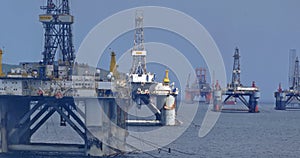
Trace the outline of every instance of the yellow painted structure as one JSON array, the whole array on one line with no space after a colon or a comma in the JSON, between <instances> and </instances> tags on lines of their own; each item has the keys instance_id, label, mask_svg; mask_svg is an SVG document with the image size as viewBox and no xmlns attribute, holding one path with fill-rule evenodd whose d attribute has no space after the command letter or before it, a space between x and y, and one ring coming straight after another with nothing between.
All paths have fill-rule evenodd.
<instances>
[{"instance_id":1,"label":"yellow painted structure","mask_svg":"<svg viewBox=\"0 0 300 158\"><path fill-rule=\"evenodd\" d=\"M2 67L2 59L3 51L4 50L0 49L0 77L6 76L5 75L3 72Z\"/></svg>"},{"instance_id":2,"label":"yellow painted structure","mask_svg":"<svg viewBox=\"0 0 300 158\"><path fill-rule=\"evenodd\" d=\"M170 82L169 77L169 70L166 70L165 73L165 79L164 77L163 82L167 84L168 83Z\"/></svg>"},{"instance_id":3,"label":"yellow painted structure","mask_svg":"<svg viewBox=\"0 0 300 158\"><path fill-rule=\"evenodd\" d=\"M113 72L113 74L116 68L116 54L113 52L111 52L111 56L110 67L110 72Z\"/></svg>"}]
</instances>

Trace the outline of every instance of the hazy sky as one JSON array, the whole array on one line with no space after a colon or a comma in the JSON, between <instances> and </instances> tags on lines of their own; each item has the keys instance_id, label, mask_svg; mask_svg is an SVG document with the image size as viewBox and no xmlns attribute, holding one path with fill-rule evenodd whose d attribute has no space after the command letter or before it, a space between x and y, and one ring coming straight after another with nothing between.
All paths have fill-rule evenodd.
<instances>
[{"instance_id":1,"label":"hazy sky","mask_svg":"<svg viewBox=\"0 0 300 158\"><path fill-rule=\"evenodd\" d=\"M220 50L224 60L227 72L228 79L230 79L232 66L233 62L232 57L236 46L240 47L242 73L241 77L243 85L250 85L252 80L256 81L262 92L262 100L266 100L273 101L273 91L277 88L280 81L286 89L287 85L288 65L288 52L291 47L300 50L300 0L228 0L224 1L220 0L198 0L190 1L170 0L158 1L142 0L106 1L96 0L80 1L71 0L71 11L75 18L75 23L73 27L75 49L77 50L80 44L89 31L97 24L104 19L117 12L129 8L141 6L162 6L172 8L183 12L193 17L206 28L214 39ZM4 47L5 52L4 59L4 63L17 63L21 61L38 61L42 59L41 53L43 49L43 31L42 26L38 20L38 15L44 13L38 8L46 3L46 0L1 0L0 3L1 8L0 13L0 46ZM147 32L145 32L145 40L148 42L156 42L154 35L164 35L157 41L171 44L175 44L184 40L179 38L175 41L168 40L170 36L177 36L170 33L159 30L152 30L153 34L147 36ZM173 46L180 50L186 49L187 56L195 50L190 45L188 49L182 47L189 45L185 40L185 44ZM117 52L122 52L133 46L123 42L123 46L112 48ZM200 66L205 65L202 59L192 58L193 66ZM122 37L120 41L134 37L130 32ZM109 63L103 63L105 67ZM133 42L131 38L129 44Z\"/></svg>"}]
</instances>

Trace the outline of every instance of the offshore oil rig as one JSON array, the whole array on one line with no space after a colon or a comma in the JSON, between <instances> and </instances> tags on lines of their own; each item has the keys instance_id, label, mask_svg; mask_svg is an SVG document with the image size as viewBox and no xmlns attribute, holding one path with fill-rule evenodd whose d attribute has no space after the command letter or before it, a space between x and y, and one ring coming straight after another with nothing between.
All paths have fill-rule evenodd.
<instances>
[{"instance_id":1,"label":"offshore oil rig","mask_svg":"<svg viewBox=\"0 0 300 158\"><path fill-rule=\"evenodd\" d=\"M117 72L117 67L115 53L112 52L111 59L110 72L107 73L99 68L94 68L82 63L75 62L75 53L72 38L72 26L74 19L70 12L69 0L47 0L47 5L40 8L46 12L38 17L45 29L44 36L44 49L42 53L44 59L39 62L26 62L20 63L20 67L12 70L5 75L2 71L2 49L0 52L0 116L1 120L0 131L0 153L16 152L20 151L39 152L62 152L64 153L73 152L84 155L97 156L112 155L133 147L126 144L126 137L128 136L127 125L134 124L141 125L145 124L166 125L176 125L176 115L175 111L178 89L171 85L168 76L168 70L166 70L166 75L162 83L155 81L155 75L146 71L146 51L144 47L143 15L137 12L135 20L136 25L134 39L134 47L132 51L133 62L131 70L124 79L122 74ZM75 144L40 142L31 142L31 138L56 112L60 117L59 126L70 126L80 137L83 142ZM156 118L153 120L128 120L128 115L127 110L134 105L139 106L146 105L152 111Z\"/></svg>"},{"instance_id":2,"label":"offshore oil rig","mask_svg":"<svg viewBox=\"0 0 300 158\"><path fill-rule=\"evenodd\" d=\"M281 82L276 92L274 92L274 97L276 98L275 107L276 110L296 109L300 109L300 105L299 107L300 101L300 85L299 80L300 82L299 65L299 60L297 56L296 55L296 51L295 49L291 49L290 52L290 65L289 70L290 68L289 75L289 89L285 90L282 89Z\"/></svg>"},{"instance_id":3,"label":"offshore oil rig","mask_svg":"<svg viewBox=\"0 0 300 158\"><path fill-rule=\"evenodd\" d=\"M239 50L240 49L236 48L233 56L234 60L232 75L232 79L231 83L228 84L226 89L222 90L217 80L215 87L213 89L213 99L214 109L215 111L228 110L223 108L223 104L224 104L230 99L239 100L248 108L248 112L259 112L258 107L258 100L260 96L259 88L257 87L256 86L254 80L251 87L242 86L240 76L241 71L240 66L240 57ZM222 95L223 95L227 96L226 97L223 102L222 100ZM249 97L248 102L245 97ZM229 110L233 110L235 109L231 109Z\"/></svg>"},{"instance_id":4,"label":"offshore oil rig","mask_svg":"<svg viewBox=\"0 0 300 158\"><path fill-rule=\"evenodd\" d=\"M111 93L111 83L106 79L101 78L101 73L99 68L92 72L86 64L80 64L75 62L75 56L72 38L72 30L71 26L74 21L73 17L70 13L69 0L56 0L58 1L47 0L47 5L40 8L46 12L38 17L40 21L43 25L45 30L44 35L44 50L42 53L44 59L39 62L32 62L22 63L20 68L12 69L10 73L4 74L1 66L0 91L0 98L1 136L0 153L23 151L46 152L75 152L83 155L102 156L120 152L124 146L126 139L126 119L127 113L123 110L125 105L116 104L114 97ZM60 114L60 126L65 126L69 125L80 137L83 143L73 144L40 142L36 143L31 142L32 135L36 133L54 113ZM124 103L128 102L125 97ZM2 50L0 55L2 58Z\"/></svg>"},{"instance_id":5,"label":"offshore oil rig","mask_svg":"<svg viewBox=\"0 0 300 158\"><path fill-rule=\"evenodd\" d=\"M131 97L132 101L130 105L136 105L139 109L143 105L147 106L155 116L155 119L144 119L142 118L133 120L128 120L126 121L128 125L176 125L176 116L175 112L176 106L176 97L178 94L178 89L170 85L170 80L168 76L168 70L166 70L165 77L161 83L155 81L155 74L147 72L146 65L146 58L147 52L144 46L143 12L139 10L136 11L135 23L134 46L131 52L132 53L133 61L132 66L128 75L128 84L130 84L131 93Z\"/></svg>"},{"instance_id":6,"label":"offshore oil rig","mask_svg":"<svg viewBox=\"0 0 300 158\"><path fill-rule=\"evenodd\" d=\"M191 84L190 83L190 77L191 75L189 74L187 82L185 89L185 102L187 103L191 103L204 101L206 103L210 103L211 101L212 94L212 90L209 83L207 83L207 72L205 68L200 67L195 69L196 77L195 81Z\"/></svg>"}]
</instances>

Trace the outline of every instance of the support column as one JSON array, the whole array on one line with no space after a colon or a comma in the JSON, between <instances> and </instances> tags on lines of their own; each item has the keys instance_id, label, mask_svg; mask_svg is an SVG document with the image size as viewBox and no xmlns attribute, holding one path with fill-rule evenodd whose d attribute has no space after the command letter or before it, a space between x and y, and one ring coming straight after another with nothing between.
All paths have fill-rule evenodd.
<instances>
[{"instance_id":1,"label":"support column","mask_svg":"<svg viewBox=\"0 0 300 158\"><path fill-rule=\"evenodd\" d=\"M185 102L188 103L193 103L193 99L192 94L191 92L185 91Z\"/></svg>"},{"instance_id":2,"label":"support column","mask_svg":"<svg viewBox=\"0 0 300 158\"><path fill-rule=\"evenodd\" d=\"M172 126L176 125L176 111L175 113L176 106L175 97L171 95L170 95L168 96L167 96L165 100L164 107L162 108L161 117L161 124L164 126Z\"/></svg>"},{"instance_id":3,"label":"support column","mask_svg":"<svg viewBox=\"0 0 300 158\"><path fill-rule=\"evenodd\" d=\"M275 92L275 94L274 94L276 99L275 108L277 110L286 110L286 93L284 92Z\"/></svg>"},{"instance_id":4,"label":"support column","mask_svg":"<svg viewBox=\"0 0 300 158\"><path fill-rule=\"evenodd\" d=\"M212 96L212 92L208 92L208 94L207 92L205 96L206 104L210 104L211 102Z\"/></svg>"},{"instance_id":5,"label":"support column","mask_svg":"<svg viewBox=\"0 0 300 158\"><path fill-rule=\"evenodd\" d=\"M258 100L260 96L260 92L253 92L249 97L249 112L250 112L254 113L259 112L258 107Z\"/></svg>"},{"instance_id":6,"label":"support column","mask_svg":"<svg viewBox=\"0 0 300 158\"><path fill-rule=\"evenodd\" d=\"M86 155L89 156L103 156L105 153L103 147L105 145L100 142L98 142L98 140L102 141L105 139L106 135L105 135L107 131L104 131L104 126L106 126L106 124L104 120L106 120L104 116L103 115L105 114L103 105L105 101L105 100L95 98L91 98L89 99L85 99L82 101L86 104L84 105L85 109L85 126L87 127L86 132L87 136L86 149ZM98 139L93 139L96 138Z\"/></svg>"},{"instance_id":7,"label":"support column","mask_svg":"<svg viewBox=\"0 0 300 158\"><path fill-rule=\"evenodd\" d=\"M2 101L1 104L1 131L1 152L4 153L8 152L8 147L7 132L7 110L6 103L5 105Z\"/></svg>"},{"instance_id":8,"label":"support column","mask_svg":"<svg viewBox=\"0 0 300 158\"><path fill-rule=\"evenodd\" d=\"M213 93L213 110L216 111L221 111L222 103L222 91L220 90L214 90Z\"/></svg>"}]
</instances>

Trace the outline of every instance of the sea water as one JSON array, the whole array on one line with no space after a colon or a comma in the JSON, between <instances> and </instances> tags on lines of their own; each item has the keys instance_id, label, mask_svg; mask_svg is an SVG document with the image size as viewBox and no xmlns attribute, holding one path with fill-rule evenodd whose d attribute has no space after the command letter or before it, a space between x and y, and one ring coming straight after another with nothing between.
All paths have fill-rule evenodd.
<instances>
[{"instance_id":1,"label":"sea water","mask_svg":"<svg viewBox=\"0 0 300 158\"><path fill-rule=\"evenodd\" d=\"M136 154L129 154L124 157L196 157L260 157L300 157L300 110L290 110L282 111L274 110L274 103L259 103L260 113L249 113L245 111L246 107L240 104L236 105L227 105L225 109L239 109L237 110L228 110L221 112L220 116L217 122L210 132L203 138L198 137L199 130L205 114L207 110L207 105L203 104L198 105L198 110L196 116L186 131L175 141L163 148L165 150L159 150L159 149L144 153ZM144 127L134 127L137 128L146 128ZM194 105L187 105L187 107ZM170 154L168 149L170 149Z\"/></svg>"},{"instance_id":2,"label":"sea water","mask_svg":"<svg viewBox=\"0 0 300 158\"><path fill-rule=\"evenodd\" d=\"M183 134L177 139L165 146L158 144L154 144L155 149L147 152L137 151L115 156L116 157L136 158L145 157L194 157L251 157L300 157L300 110L288 110L282 111L274 110L274 103L260 103L259 107L260 113L249 113L240 109L246 109L244 105L227 105L225 109L238 109L240 110L228 110L221 112L218 120L210 132L205 137L201 138L198 135L204 117L207 110L207 104L182 104L181 106L187 109L191 108L198 107L197 113ZM63 141L68 143L83 142L70 127L59 127L58 123L59 117L53 117L31 138L33 142L45 141L54 142ZM161 127L152 127L137 126L128 128L129 131L150 131ZM71 156L57 155L46 156L42 155L22 154L17 157L28 157L32 158L43 157L69 157ZM182 126L186 125L184 121L186 117L191 117L188 115L186 116L181 116ZM171 132L181 127L179 126L168 127ZM157 139L161 136L157 134ZM0 157L10 157L1 155ZM136 140L137 142L143 140Z\"/></svg>"}]
</instances>

